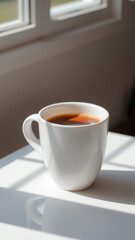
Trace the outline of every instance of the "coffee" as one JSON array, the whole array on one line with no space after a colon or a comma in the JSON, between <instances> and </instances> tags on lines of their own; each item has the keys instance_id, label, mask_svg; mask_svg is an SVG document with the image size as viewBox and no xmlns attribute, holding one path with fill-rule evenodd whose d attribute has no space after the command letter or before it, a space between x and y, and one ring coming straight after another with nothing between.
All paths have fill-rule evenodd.
<instances>
[{"instance_id":1,"label":"coffee","mask_svg":"<svg viewBox=\"0 0 135 240\"><path fill-rule=\"evenodd\" d=\"M78 113L68 113L66 114L62 114L50 117L46 119L45 120L52 123L63 125L83 125L96 123L101 121L102 120L94 116L88 115L90 114Z\"/></svg>"}]
</instances>

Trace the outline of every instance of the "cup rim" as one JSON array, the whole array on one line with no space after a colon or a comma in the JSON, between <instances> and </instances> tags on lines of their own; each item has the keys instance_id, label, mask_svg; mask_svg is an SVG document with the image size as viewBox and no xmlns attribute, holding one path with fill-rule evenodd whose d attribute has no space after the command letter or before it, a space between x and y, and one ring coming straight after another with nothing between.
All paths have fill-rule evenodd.
<instances>
[{"instance_id":1,"label":"cup rim","mask_svg":"<svg viewBox=\"0 0 135 240\"><path fill-rule=\"evenodd\" d=\"M47 123L49 125L58 126L56 127L71 128L76 128L89 127L93 127L101 124L109 119L109 112L103 107L99 105L87 102L72 101L69 101L65 102L60 102L48 105L40 109L38 113L40 119L43 123ZM43 118L41 115L43 111L48 109L52 107L58 106L61 105L92 105L90 106L98 108L106 112L106 117L102 120L99 122L91 124L91 123L79 125L64 125L50 122L44 119Z\"/></svg>"}]
</instances>

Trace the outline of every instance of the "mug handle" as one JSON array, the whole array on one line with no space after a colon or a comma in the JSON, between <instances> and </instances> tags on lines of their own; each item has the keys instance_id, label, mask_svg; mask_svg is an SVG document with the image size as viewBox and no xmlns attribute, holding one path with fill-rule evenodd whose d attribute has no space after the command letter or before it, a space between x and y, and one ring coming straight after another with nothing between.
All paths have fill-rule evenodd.
<instances>
[{"instance_id":1,"label":"mug handle","mask_svg":"<svg viewBox=\"0 0 135 240\"><path fill-rule=\"evenodd\" d=\"M24 120L22 128L23 133L25 138L30 145L37 151L42 155L42 152L40 142L39 140L35 135L32 129L32 122L35 121L38 123L39 123L38 120L38 114L33 114L31 115Z\"/></svg>"}]
</instances>

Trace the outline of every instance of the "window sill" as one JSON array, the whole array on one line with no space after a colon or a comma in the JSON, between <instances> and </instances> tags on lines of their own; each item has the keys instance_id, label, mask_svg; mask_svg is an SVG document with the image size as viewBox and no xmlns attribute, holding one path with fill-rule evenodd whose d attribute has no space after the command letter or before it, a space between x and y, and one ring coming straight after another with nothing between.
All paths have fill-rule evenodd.
<instances>
[{"instance_id":1,"label":"window sill","mask_svg":"<svg viewBox=\"0 0 135 240\"><path fill-rule=\"evenodd\" d=\"M127 27L123 22L121 19L114 18L110 18L99 23L96 23L89 26L84 26L86 27L75 29L77 30L70 31L53 36L43 39L38 40L16 48L5 51L0 53L0 75L5 74L11 71L27 66L54 56L81 46L87 44L91 42L115 33L124 29Z\"/></svg>"}]
</instances>

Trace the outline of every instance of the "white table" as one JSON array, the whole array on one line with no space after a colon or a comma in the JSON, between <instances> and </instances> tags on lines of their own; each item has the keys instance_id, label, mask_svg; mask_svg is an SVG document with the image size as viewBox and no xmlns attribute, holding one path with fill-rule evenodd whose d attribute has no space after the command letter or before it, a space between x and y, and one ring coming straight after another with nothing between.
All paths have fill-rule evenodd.
<instances>
[{"instance_id":1,"label":"white table","mask_svg":"<svg viewBox=\"0 0 135 240\"><path fill-rule=\"evenodd\" d=\"M78 192L69 192L57 188L50 177L39 154L32 149L29 145L11 154L0 160L0 240L11 239L17 240L26 239L32 240L39 239L70 239L115 240L135 240L135 139L132 137L108 132L108 139L106 154L101 171L95 183L91 188Z\"/></svg>"}]
</instances>

